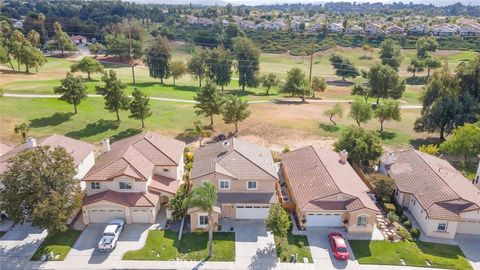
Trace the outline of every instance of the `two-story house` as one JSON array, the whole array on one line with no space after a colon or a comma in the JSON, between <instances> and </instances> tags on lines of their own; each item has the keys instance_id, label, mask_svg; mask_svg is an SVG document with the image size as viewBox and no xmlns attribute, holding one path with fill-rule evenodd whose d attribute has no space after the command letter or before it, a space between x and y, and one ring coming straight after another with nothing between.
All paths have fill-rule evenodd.
<instances>
[{"instance_id":1,"label":"two-story house","mask_svg":"<svg viewBox=\"0 0 480 270\"><path fill-rule=\"evenodd\" d=\"M480 191L472 187L471 183L446 160L412 149L387 154L381 159L380 172L387 174L395 180L395 200L409 211L418 223L425 235L435 237L452 239L457 234L475 234L480 235Z\"/></svg>"},{"instance_id":2,"label":"two-story house","mask_svg":"<svg viewBox=\"0 0 480 270\"><path fill-rule=\"evenodd\" d=\"M376 216L380 211L368 194L370 190L347 161L348 153L344 150L339 153L326 149L321 149L310 145L281 155L283 173L288 192L295 207L295 212L302 228L323 227L344 227L351 233L372 233L374 229Z\"/></svg>"},{"instance_id":3,"label":"two-story house","mask_svg":"<svg viewBox=\"0 0 480 270\"><path fill-rule=\"evenodd\" d=\"M278 175L270 150L264 147L234 138L230 138L224 141L207 145L197 150L190 176L190 181L194 187L208 181L216 186L218 205L215 223L218 223L220 218L239 219L264 219L268 214L270 206L278 201L276 191L278 183ZM197 208L191 208L187 212L190 216L191 231L207 227L208 222L208 215Z\"/></svg>"},{"instance_id":4,"label":"two-story house","mask_svg":"<svg viewBox=\"0 0 480 270\"><path fill-rule=\"evenodd\" d=\"M83 220L85 224L94 223L105 223L115 218L123 218L127 224L134 223L154 223L161 205L167 203L173 196L182 182L184 171L184 164L183 151L185 146L183 142L150 132L146 132L112 143L107 139L103 141L103 153L98 159L95 165L86 175L83 179L86 185L86 196L83 202Z\"/></svg>"}]
</instances>

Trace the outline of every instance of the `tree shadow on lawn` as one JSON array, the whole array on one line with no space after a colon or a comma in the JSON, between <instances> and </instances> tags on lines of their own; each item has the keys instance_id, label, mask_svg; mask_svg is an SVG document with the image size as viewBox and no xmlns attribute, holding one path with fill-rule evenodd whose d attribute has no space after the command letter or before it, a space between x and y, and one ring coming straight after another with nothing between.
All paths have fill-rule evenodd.
<instances>
[{"instance_id":1,"label":"tree shadow on lawn","mask_svg":"<svg viewBox=\"0 0 480 270\"><path fill-rule=\"evenodd\" d=\"M303 105L308 103L307 101L303 102L300 98L297 100L278 100L278 99L273 101L274 104L279 105ZM296 98L294 97L289 97L292 98Z\"/></svg>"},{"instance_id":2,"label":"tree shadow on lawn","mask_svg":"<svg viewBox=\"0 0 480 270\"><path fill-rule=\"evenodd\" d=\"M459 247L455 245L439 244L435 243L423 242L415 242L417 247L421 250L424 254L436 257L448 258L453 259L457 259L462 257L465 258L465 256Z\"/></svg>"},{"instance_id":3,"label":"tree shadow on lawn","mask_svg":"<svg viewBox=\"0 0 480 270\"><path fill-rule=\"evenodd\" d=\"M198 86L186 85L176 85L162 84L159 82L139 82L134 85L130 83L129 86L140 88L154 87L158 87L158 90L162 90L163 87L171 87L175 90L187 92L196 92L198 88Z\"/></svg>"},{"instance_id":4,"label":"tree shadow on lawn","mask_svg":"<svg viewBox=\"0 0 480 270\"><path fill-rule=\"evenodd\" d=\"M38 118L30 120L30 126L34 128L37 128L49 126L57 126L63 123L71 120L71 117L75 114L73 113L61 113L57 112L50 116Z\"/></svg>"},{"instance_id":5,"label":"tree shadow on lawn","mask_svg":"<svg viewBox=\"0 0 480 270\"><path fill-rule=\"evenodd\" d=\"M371 257L372 253L370 249L370 240L351 240L350 239L349 244L356 259L358 260L365 257Z\"/></svg>"},{"instance_id":6,"label":"tree shadow on lawn","mask_svg":"<svg viewBox=\"0 0 480 270\"><path fill-rule=\"evenodd\" d=\"M336 125L330 124L320 123L319 126L321 129L327 132L335 133L336 132L340 130L340 127Z\"/></svg>"},{"instance_id":7,"label":"tree shadow on lawn","mask_svg":"<svg viewBox=\"0 0 480 270\"><path fill-rule=\"evenodd\" d=\"M175 139L185 142L187 144L189 144L195 141L197 141L194 135L192 134L194 130L192 129L194 128L187 128L189 129L185 129L182 133L179 133L176 137L175 135ZM209 138L206 138L203 140L207 139Z\"/></svg>"},{"instance_id":8,"label":"tree shadow on lawn","mask_svg":"<svg viewBox=\"0 0 480 270\"><path fill-rule=\"evenodd\" d=\"M397 133L393 132L385 131L379 131L378 134L381 140L385 141L392 140L397 137Z\"/></svg>"},{"instance_id":9,"label":"tree shadow on lawn","mask_svg":"<svg viewBox=\"0 0 480 270\"><path fill-rule=\"evenodd\" d=\"M114 130L118 129L120 123L114 120L109 120L101 119L96 122L88 124L82 129L81 130L73 131L67 133L66 136L76 139L80 139L86 137L90 137L98 134L103 133L109 130Z\"/></svg>"},{"instance_id":10,"label":"tree shadow on lawn","mask_svg":"<svg viewBox=\"0 0 480 270\"><path fill-rule=\"evenodd\" d=\"M426 138L419 138L410 140L409 142L414 148L418 148L419 146L432 144L434 145L438 145L442 142L441 141L438 137L428 137Z\"/></svg>"},{"instance_id":11,"label":"tree shadow on lawn","mask_svg":"<svg viewBox=\"0 0 480 270\"><path fill-rule=\"evenodd\" d=\"M142 129L138 128L129 128L116 134L112 136L111 137L112 141L115 141L119 140L136 135L141 133L142 131Z\"/></svg>"}]
</instances>

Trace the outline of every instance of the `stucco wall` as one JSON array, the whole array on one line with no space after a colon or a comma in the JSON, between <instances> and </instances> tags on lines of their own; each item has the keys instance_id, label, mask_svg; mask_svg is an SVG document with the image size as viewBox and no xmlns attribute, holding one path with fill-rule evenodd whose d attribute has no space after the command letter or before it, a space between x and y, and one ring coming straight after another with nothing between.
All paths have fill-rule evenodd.
<instances>
[{"instance_id":1,"label":"stucco wall","mask_svg":"<svg viewBox=\"0 0 480 270\"><path fill-rule=\"evenodd\" d=\"M357 211L348 213L348 221L349 221L346 225L349 233L372 233L374 229L376 216L375 212L367 210L359 210ZM367 216L367 226L365 227L361 227L357 226L357 218L360 216Z\"/></svg>"},{"instance_id":2,"label":"stucco wall","mask_svg":"<svg viewBox=\"0 0 480 270\"><path fill-rule=\"evenodd\" d=\"M98 193L107 190L111 190L119 192L142 192L146 193L147 189L148 181L139 181L127 176L121 176L116 178L112 181L97 181L100 182L100 189L98 190L93 190L92 191L90 182L96 182L94 181L85 181L86 187L85 191L87 195L90 195ZM119 187L119 182L127 182L131 184L132 185L132 189L128 190L120 190Z\"/></svg>"},{"instance_id":3,"label":"stucco wall","mask_svg":"<svg viewBox=\"0 0 480 270\"><path fill-rule=\"evenodd\" d=\"M132 210L140 209L141 210L148 210L149 216L149 222L154 224L159 208L160 203L155 207L128 207L120 205L106 201L99 201L101 202L94 203L87 206L83 206L82 209L83 221L85 225L90 223L89 211L94 208L115 208L115 209L119 208L124 209L125 215L125 221L128 225L132 223Z\"/></svg>"},{"instance_id":4,"label":"stucco wall","mask_svg":"<svg viewBox=\"0 0 480 270\"><path fill-rule=\"evenodd\" d=\"M428 219L426 212L414 197L412 196L410 200L409 206L408 208L420 226L423 231L427 236L443 238L451 239L455 238L456 230L458 222L454 221L448 221L447 232L441 232L437 231L438 223L443 221L441 220Z\"/></svg>"},{"instance_id":5,"label":"stucco wall","mask_svg":"<svg viewBox=\"0 0 480 270\"><path fill-rule=\"evenodd\" d=\"M207 227L198 227L198 220L199 214L203 213L201 211L197 211L190 214L190 224L191 232L194 232L198 230L208 231ZM213 216L215 223L216 224L218 225L219 215L220 214L214 213ZM214 227L214 231L216 231L218 230L218 226L216 226Z\"/></svg>"},{"instance_id":6,"label":"stucco wall","mask_svg":"<svg viewBox=\"0 0 480 270\"><path fill-rule=\"evenodd\" d=\"M191 182L193 186L202 184L202 180L206 180L210 182L215 185L217 191L220 192L247 192L245 191L252 192L275 192L276 181L272 176L272 180L262 180L250 179L246 180L240 179L236 179L220 174L216 173L212 173L203 177L192 179L191 178ZM226 179L230 180L230 190L219 190L219 181ZM247 181L257 181L257 190L247 190Z\"/></svg>"},{"instance_id":7,"label":"stucco wall","mask_svg":"<svg viewBox=\"0 0 480 270\"><path fill-rule=\"evenodd\" d=\"M82 179L90 169L94 166L95 162L94 152L92 151L91 151L84 160L79 163L81 164L78 164L76 170L77 170L77 174L75 176L76 179Z\"/></svg>"}]
</instances>

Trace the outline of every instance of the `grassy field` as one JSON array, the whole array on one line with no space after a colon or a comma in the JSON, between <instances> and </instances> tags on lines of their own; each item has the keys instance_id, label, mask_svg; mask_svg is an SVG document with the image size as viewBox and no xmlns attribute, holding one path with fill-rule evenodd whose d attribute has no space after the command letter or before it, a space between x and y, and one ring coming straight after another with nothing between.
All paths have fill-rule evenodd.
<instances>
[{"instance_id":1,"label":"grassy field","mask_svg":"<svg viewBox=\"0 0 480 270\"><path fill-rule=\"evenodd\" d=\"M311 254L308 240L307 236L303 235L292 235L291 231L286 238L280 238L275 235L275 242L278 259L279 257L282 262L289 262L291 254L298 254L298 259L297 257L298 262L303 263L303 258L307 258L309 263L313 263L312 255Z\"/></svg>"},{"instance_id":2,"label":"grassy field","mask_svg":"<svg viewBox=\"0 0 480 270\"><path fill-rule=\"evenodd\" d=\"M124 254L123 260L175 260L177 257L183 260L192 260L231 261L235 261L235 233L214 233L213 240L213 256L208 259L208 233L187 233L182 236L182 240L178 241L178 233L169 230L163 231L154 231L150 231L145 245L142 249L134 251L130 251Z\"/></svg>"},{"instance_id":3,"label":"grassy field","mask_svg":"<svg viewBox=\"0 0 480 270\"><path fill-rule=\"evenodd\" d=\"M349 242L356 258L360 264L398 265L402 265L400 259L404 259L406 266L428 267L464 270L473 269L458 246L421 242L400 242L392 243L388 241L377 241L351 240ZM430 266L427 265L426 261L430 262Z\"/></svg>"},{"instance_id":4,"label":"grassy field","mask_svg":"<svg viewBox=\"0 0 480 270\"><path fill-rule=\"evenodd\" d=\"M42 255L47 254L51 252L56 256L60 256L51 260L64 260L64 259L82 232L70 229L65 232L60 232L55 234L49 235L47 237L40 246L34 254L31 259L32 261L36 261L40 260Z\"/></svg>"}]
</instances>

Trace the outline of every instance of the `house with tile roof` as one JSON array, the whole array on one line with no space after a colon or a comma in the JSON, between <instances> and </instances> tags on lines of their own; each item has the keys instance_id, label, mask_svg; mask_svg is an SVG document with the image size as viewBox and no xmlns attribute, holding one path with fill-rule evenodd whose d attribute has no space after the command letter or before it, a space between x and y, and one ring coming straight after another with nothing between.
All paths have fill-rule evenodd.
<instances>
[{"instance_id":1,"label":"house with tile roof","mask_svg":"<svg viewBox=\"0 0 480 270\"><path fill-rule=\"evenodd\" d=\"M348 152L344 151L337 153L331 150L310 146L309 146L281 154L283 174L290 198L295 206L295 213L302 228L321 227L344 227L351 233L372 233L374 229L376 216L380 212L369 195L369 189L347 161Z\"/></svg>"},{"instance_id":2,"label":"house with tile roof","mask_svg":"<svg viewBox=\"0 0 480 270\"><path fill-rule=\"evenodd\" d=\"M459 172L446 160L412 149L387 154L381 158L380 172L387 174L395 180L395 200L409 211L427 236L453 239L456 234L475 234L480 235L480 190L472 187L472 183Z\"/></svg>"},{"instance_id":3,"label":"house with tile roof","mask_svg":"<svg viewBox=\"0 0 480 270\"><path fill-rule=\"evenodd\" d=\"M264 219L268 214L270 206L277 202L276 188L278 187L278 174L270 150L264 147L234 138L229 138L227 140L203 146L195 152L195 158L190 175L190 181L193 187L200 185L206 181L210 182L215 185L217 193L216 224L222 219ZM191 231L204 228L208 223L208 214L192 208L187 211L190 216Z\"/></svg>"},{"instance_id":4,"label":"house with tile roof","mask_svg":"<svg viewBox=\"0 0 480 270\"><path fill-rule=\"evenodd\" d=\"M183 180L184 169L183 152L186 143L154 133L145 132L110 144L109 139L103 140L103 153L98 159L96 163L83 178L86 185L86 196L83 202L83 220L85 224L94 223L105 223L115 218L123 218L127 224L134 223L154 223L161 205L166 203L173 197Z\"/></svg>"}]
</instances>

